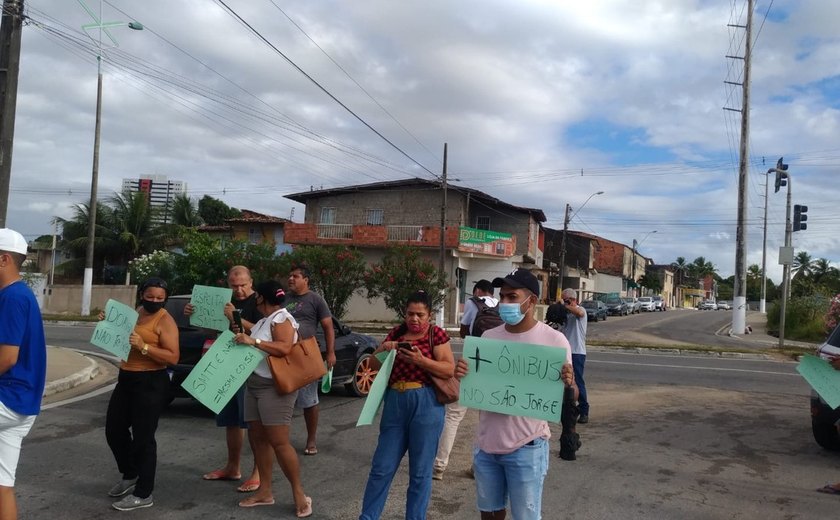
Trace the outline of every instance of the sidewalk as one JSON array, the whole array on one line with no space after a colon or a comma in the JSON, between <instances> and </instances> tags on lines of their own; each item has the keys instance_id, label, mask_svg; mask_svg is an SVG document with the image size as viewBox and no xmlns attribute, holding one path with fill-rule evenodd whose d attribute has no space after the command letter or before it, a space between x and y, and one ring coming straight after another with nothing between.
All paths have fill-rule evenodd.
<instances>
[{"instance_id":1,"label":"sidewalk","mask_svg":"<svg viewBox=\"0 0 840 520\"><path fill-rule=\"evenodd\" d=\"M778 346L779 342L778 337L769 335L766 328L766 315L756 311L748 311L746 315L746 325L752 328L752 333L748 334L730 334L731 323L718 331L719 335L729 335L734 338L737 338L756 345L769 348ZM785 339L784 343L786 347L813 348L816 349L820 344Z\"/></svg>"},{"instance_id":2,"label":"sidewalk","mask_svg":"<svg viewBox=\"0 0 840 520\"><path fill-rule=\"evenodd\" d=\"M68 348L53 346L47 346L47 370L44 396L48 396L71 389L94 378L99 375L100 371L98 361Z\"/></svg>"}]
</instances>

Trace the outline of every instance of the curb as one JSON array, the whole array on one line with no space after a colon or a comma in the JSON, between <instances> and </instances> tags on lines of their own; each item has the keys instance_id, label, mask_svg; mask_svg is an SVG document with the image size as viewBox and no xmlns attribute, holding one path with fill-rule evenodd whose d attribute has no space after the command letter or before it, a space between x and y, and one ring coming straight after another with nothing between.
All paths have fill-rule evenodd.
<instances>
[{"instance_id":1,"label":"curb","mask_svg":"<svg viewBox=\"0 0 840 520\"><path fill-rule=\"evenodd\" d=\"M48 396L71 389L95 378L99 373L99 363L92 359L84 356L88 363L88 366L81 370L75 373L60 379L46 383L43 396Z\"/></svg>"},{"instance_id":2,"label":"curb","mask_svg":"<svg viewBox=\"0 0 840 520\"><path fill-rule=\"evenodd\" d=\"M728 358L762 360L774 360L772 355L760 353L751 353L727 351L714 351L698 349L683 349L651 346L649 347L631 347L607 346L587 346L587 350L595 352L616 353L650 354L663 355L700 356L711 357Z\"/></svg>"}]
</instances>

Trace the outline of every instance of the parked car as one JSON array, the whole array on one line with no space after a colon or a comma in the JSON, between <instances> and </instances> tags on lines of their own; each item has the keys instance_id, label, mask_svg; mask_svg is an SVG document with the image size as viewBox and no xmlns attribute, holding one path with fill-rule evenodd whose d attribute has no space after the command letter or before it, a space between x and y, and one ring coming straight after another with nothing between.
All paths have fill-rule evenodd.
<instances>
[{"instance_id":1,"label":"parked car","mask_svg":"<svg viewBox=\"0 0 840 520\"><path fill-rule=\"evenodd\" d=\"M698 308L701 310L717 310L717 303L714 301L710 300L706 300L702 302L701 302Z\"/></svg>"},{"instance_id":2,"label":"parked car","mask_svg":"<svg viewBox=\"0 0 840 520\"><path fill-rule=\"evenodd\" d=\"M654 310L659 311L665 311L667 310L665 302L661 295L656 295L652 296L652 297L654 304Z\"/></svg>"},{"instance_id":3,"label":"parked car","mask_svg":"<svg viewBox=\"0 0 840 520\"><path fill-rule=\"evenodd\" d=\"M719 310L730 310L732 309L731 304L727 301L721 300L716 302L716 309Z\"/></svg>"},{"instance_id":4,"label":"parked car","mask_svg":"<svg viewBox=\"0 0 840 520\"><path fill-rule=\"evenodd\" d=\"M642 311L652 312L656 310L654 301L652 297L645 296L637 298L640 303L640 307Z\"/></svg>"},{"instance_id":5,"label":"parked car","mask_svg":"<svg viewBox=\"0 0 840 520\"><path fill-rule=\"evenodd\" d=\"M609 315L625 316L630 313L629 309L627 305L621 298L617 297L608 297L605 302L607 309Z\"/></svg>"},{"instance_id":6,"label":"parked car","mask_svg":"<svg viewBox=\"0 0 840 520\"><path fill-rule=\"evenodd\" d=\"M840 408L834 410L817 394L812 389L810 401L812 424L812 431L815 441L823 448L834 451L840 450L840 413ZM840 357L840 327L838 325L823 344L817 349L817 355L823 359L829 360L835 357Z\"/></svg>"},{"instance_id":7,"label":"parked car","mask_svg":"<svg viewBox=\"0 0 840 520\"><path fill-rule=\"evenodd\" d=\"M366 396L375 377L377 371L371 369L369 357L379 343L370 336L354 333L348 326L333 318L335 335L336 364L333 370L332 386L344 385L348 393L361 397ZM189 320L183 313L184 308L191 298L190 294L169 297L165 307L175 320L179 328L180 342L180 358L178 363L169 367L171 378L170 400L176 397L191 397L181 385L206 350L212 345L219 333L214 330L190 325ZM316 337L323 353L327 350L321 328L319 326Z\"/></svg>"},{"instance_id":8,"label":"parked car","mask_svg":"<svg viewBox=\"0 0 840 520\"><path fill-rule=\"evenodd\" d=\"M607 319L607 307L604 302L596 300L586 300L581 302L581 306L586 310L588 321L595 321L595 322Z\"/></svg>"},{"instance_id":9,"label":"parked car","mask_svg":"<svg viewBox=\"0 0 840 520\"><path fill-rule=\"evenodd\" d=\"M623 299L628 307L630 314L636 313L637 314L641 312L641 305L639 301L634 297L627 297Z\"/></svg>"}]
</instances>

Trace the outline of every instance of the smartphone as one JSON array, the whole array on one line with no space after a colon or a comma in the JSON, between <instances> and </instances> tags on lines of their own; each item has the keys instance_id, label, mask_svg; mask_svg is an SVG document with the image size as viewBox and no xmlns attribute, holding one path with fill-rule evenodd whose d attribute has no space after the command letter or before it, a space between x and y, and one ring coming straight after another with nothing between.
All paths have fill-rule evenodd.
<instances>
[{"instance_id":1,"label":"smartphone","mask_svg":"<svg viewBox=\"0 0 840 520\"><path fill-rule=\"evenodd\" d=\"M407 342L398 342L397 347L398 345L398 348L407 350L412 351L412 348L411 343Z\"/></svg>"},{"instance_id":2,"label":"smartphone","mask_svg":"<svg viewBox=\"0 0 840 520\"><path fill-rule=\"evenodd\" d=\"M242 324L241 311L240 309L234 309L232 313L235 325L239 328L239 332L244 332L244 329Z\"/></svg>"}]
</instances>

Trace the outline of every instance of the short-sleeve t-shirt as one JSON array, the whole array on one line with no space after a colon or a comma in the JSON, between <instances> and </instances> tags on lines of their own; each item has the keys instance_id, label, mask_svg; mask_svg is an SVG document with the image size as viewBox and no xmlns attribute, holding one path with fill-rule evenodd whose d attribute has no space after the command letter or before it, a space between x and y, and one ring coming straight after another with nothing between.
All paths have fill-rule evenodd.
<instances>
[{"instance_id":1,"label":"short-sleeve t-shirt","mask_svg":"<svg viewBox=\"0 0 840 520\"><path fill-rule=\"evenodd\" d=\"M296 331L293 341L297 341L298 337L297 333L299 326L296 321L286 309L281 309L266 318L262 318L255 323L251 331L250 336L261 341L273 341L271 328L273 324L279 324L289 320L291 324ZM266 378L271 378L272 375L266 358L263 358L258 364L254 370L254 374Z\"/></svg>"},{"instance_id":2,"label":"short-sleeve t-shirt","mask_svg":"<svg viewBox=\"0 0 840 520\"><path fill-rule=\"evenodd\" d=\"M472 326L478 314L478 308L475 302L470 298L464 303L464 311L461 319L460 324L469 326L470 334L472 334ZM498 306L498 300L491 296L479 296L487 306L492 308Z\"/></svg>"},{"instance_id":3,"label":"short-sleeve t-shirt","mask_svg":"<svg viewBox=\"0 0 840 520\"><path fill-rule=\"evenodd\" d=\"M39 413L42 396L44 391L46 374L46 345L41 313L34 295L29 287L22 281L17 281L0 290L0 345L10 345L19 347L18 359L15 365L0 376L0 402L12 410L23 415L35 415Z\"/></svg>"},{"instance_id":4,"label":"short-sleeve t-shirt","mask_svg":"<svg viewBox=\"0 0 840 520\"><path fill-rule=\"evenodd\" d=\"M285 307L295 319L299 325L299 334L301 339L305 339L316 335L318 324L325 318L330 318L332 315L324 299L319 295L311 290L302 295L287 295L287 301Z\"/></svg>"},{"instance_id":5,"label":"short-sleeve t-shirt","mask_svg":"<svg viewBox=\"0 0 840 520\"><path fill-rule=\"evenodd\" d=\"M235 308L241 310L241 317L245 320L254 324L264 317L257 309L256 296L255 292L243 299L232 298L231 302Z\"/></svg>"},{"instance_id":6,"label":"short-sleeve t-shirt","mask_svg":"<svg viewBox=\"0 0 840 520\"><path fill-rule=\"evenodd\" d=\"M579 317L568 311L566 318L566 322L562 330L572 347L573 354L577 354L586 355L586 338L588 318L585 312L583 317Z\"/></svg>"},{"instance_id":7,"label":"short-sleeve t-shirt","mask_svg":"<svg viewBox=\"0 0 840 520\"><path fill-rule=\"evenodd\" d=\"M550 430L547 421L533 418L507 415L481 410L479 416L479 420L476 437L478 447L487 454L510 454L536 438L550 439ZM524 333L512 333L507 331L503 325L486 331L482 337L515 342L560 347L564 347L566 351L566 363L571 364L571 348L564 335L546 324L538 321L534 327ZM562 389L559 397L562 400Z\"/></svg>"}]
</instances>

